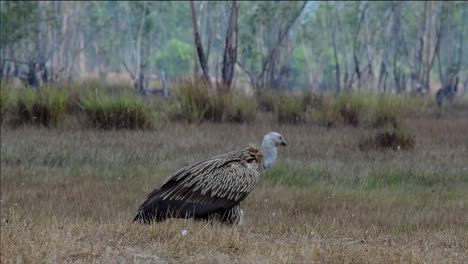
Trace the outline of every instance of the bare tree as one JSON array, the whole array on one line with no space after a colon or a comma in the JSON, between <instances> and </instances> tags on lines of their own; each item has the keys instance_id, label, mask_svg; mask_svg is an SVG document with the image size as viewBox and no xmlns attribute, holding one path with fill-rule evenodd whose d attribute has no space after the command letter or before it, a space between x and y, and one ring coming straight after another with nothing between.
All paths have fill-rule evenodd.
<instances>
[{"instance_id":1,"label":"bare tree","mask_svg":"<svg viewBox=\"0 0 468 264\"><path fill-rule=\"evenodd\" d=\"M336 21L332 18L331 10L330 12L331 7L329 6L329 2L327 2L328 12L328 22L330 26L330 32L332 39L333 51L335 63L335 67L336 87L336 93L340 93L341 89L340 74L340 67L338 59L338 54L337 39L336 35L337 29Z\"/></svg>"},{"instance_id":2,"label":"bare tree","mask_svg":"<svg viewBox=\"0 0 468 264\"><path fill-rule=\"evenodd\" d=\"M234 69L237 58L238 23L237 24L238 16L238 5L237 0L232 0L231 12L228 27L225 39L225 43L223 59L222 68L222 77L223 85L226 90L230 89L234 75Z\"/></svg>"},{"instance_id":3,"label":"bare tree","mask_svg":"<svg viewBox=\"0 0 468 264\"><path fill-rule=\"evenodd\" d=\"M308 1L304 1L301 5L298 10L293 13L289 20L287 20L284 26L279 26L277 38L274 44L268 49L267 54L263 61L260 72L257 76L242 63L238 61L236 62L240 67L248 76L253 87L259 88L267 86L267 81L265 77L268 76L272 77L275 69L275 61L278 57L278 53L285 38L296 21L304 9ZM261 23L259 31L260 36L258 39L259 43L257 44L262 47L267 46L263 42L263 38L262 36L264 29L263 25ZM270 87L271 83L272 78L270 78Z\"/></svg>"},{"instance_id":4,"label":"bare tree","mask_svg":"<svg viewBox=\"0 0 468 264\"><path fill-rule=\"evenodd\" d=\"M200 34L199 34L197 22L196 13L193 0L190 0L191 14L192 19L193 33L194 43L196 48L199 61L201 67L203 72L203 76L207 85L211 88L211 83L209 73L208 62L204 51Z\"/></svg>"},{"instance_id":5,"label":"bare tree","mask_svg":"<svg viewBox=\"0 0 468 264\"><path fill-rule=\"evenodd\" d=\"M155 10L150 11L147 0L141 3L141 8L137 9L137 12L141 12L139 16L138 28L136 33L136 37L133 56L137 60L134 64L135 70L133 71L128 67L124 60L122 63L125 68L129 74L133 82L134 87L137 92L141 94L146 94L148 90L148 63L149 65L148 58L150 55L150 50L149 46L150 44L148 38L151 35L149 31L148 24L152 18L153 13Z\"/></svg>"},{"instance_id":6,"label":"bare tree","mask_svg":"<svg viewBox=\"0 0 468 264\"><path fill-rule=\"evenodd\" d=\"M361 28L361 26L365 18L367 9L368 7L368 2L366 2L363 8L360 13L360 16L358 10L361 4L357 4L356 8L356 12L357 16L359 15L360 17L357 24L356 29L354 33L353 40L353 57L355 69L354 70L355 73L358 81L358 89L360 89L362 84L361 79L362 71L360 67L360 63L357 54L358 45L357 42L358 38Z\"/></svg>"}]
</instances>

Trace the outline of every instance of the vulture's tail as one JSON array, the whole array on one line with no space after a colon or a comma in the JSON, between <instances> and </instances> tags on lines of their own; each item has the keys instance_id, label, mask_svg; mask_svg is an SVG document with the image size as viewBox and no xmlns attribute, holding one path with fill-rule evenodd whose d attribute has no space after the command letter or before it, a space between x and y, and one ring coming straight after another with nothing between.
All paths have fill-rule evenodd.
<instances>
[{"instance_id":1,"label":"vulture's tail","mask_svg":"<svg viewBox=\"0 0 468 264\"><path fill-rule=\"evenodd\" d=\"M161 197L159 191L155 191L148 196L147 200L141 204L135 217L134 222L146 224L150 224L154 221L159 222L169 218L187 218L194 217L198 219L205 219L209 218L211 214L216 213L220 210L226 210L216 205L199 204L178 200L166 200Z\"/></svg>"},{"instance_id":2,"label":"vulture's tail","mask_svg":"<svg viewBox=\"0 0 468 264\"><path fill-rule=\"evenodd\" d=\"M157 214L158 208L159 206L160 208L163 203L162 199L157 191L151 193L145 201L141 204L135 217L133 221L134 222L149 224L153 221L156 220L156 221L160 221L165 219L164 215L160 214Z\"/></svg>"}]
</instances>

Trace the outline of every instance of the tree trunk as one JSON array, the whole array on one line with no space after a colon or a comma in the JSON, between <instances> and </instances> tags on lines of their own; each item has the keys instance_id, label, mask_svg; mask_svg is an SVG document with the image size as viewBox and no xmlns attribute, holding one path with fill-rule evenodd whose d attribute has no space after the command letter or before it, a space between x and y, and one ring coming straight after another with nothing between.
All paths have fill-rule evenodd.
<instances>
[{"instance_id":1,"label":"tree trunk","mask_svg":"<svg viewBox=\"0 0 468 264\"><path fill-rule=\"evenodd\" d=\"M285 25L283 30L279 30L279 36L277 41L268 53L268 55L264 60L262 65L262 69L259 75L256 79L256 87L263 86L265 86L266 74L268 68L274 59L276 59L276 54L281 45L283 40L293 25L304 9L308 1L304 1L302 5L298 11Z\"/></svg>"},{"instance_id":2,"label":"tree trunk","mask_svg":"<svg viewBox=\"0 0 468 264\"><path fill-rule=\"evenodd\" d=\"M193 0L190 0L191 13L192 19L193 30L194 44L196 48L199 61L201 67L203 72L203 76L207 85L211 88L211 84L209 74L208 63L205 56L201 38L198 30L196 14Z\"/></svg>"},{"instance_id":3,"label":"tree trunk","mask_svg":"<svg viewBox=\"0 0 468 264\"><path fill-rule=\"evenodd\" d=\"M328 18L331 32L333 51L335 63L335 68L336 88L336 93L340 93L341 89L340 72L340 67L338 59L338 55L336 33L336 22L334 22L330 11L329 10L328 14ZM327 3L327 7L329 5L328 1Z\"/></svg>"},{"instance_id":4,"label":"tree trunk","mask_svg":"<svg viewBox=\"0 0 468 264\"><path fill-rule=\"evenodd\" d=\"M357 27L353 38L353 56L355 67L354 71L355 71L358 83L358 89L361 89L361 84L362 86L361 79L361 75L362 75L360 67L360 63L357 54L357 40L361 27L362 23L365 18L366 11L368 6L367 2L361 12L360 18L358 21ZM359 8L360 5L358 3L357 7Z\"/></svg>"},{"instance_id":5,"label":"tree trunk","mask_svg":"<svg viewBox=\"0 0 468 264\"><path fill-rule=\"evenodd\" d=\"M79 70L79 75L82 76L86 73L86 67L85 54L84 50L85 46L83 29L82 26L79 32L79 50L80 48L78 60Z\"/></svg>"},{"instance_id":6,"label":"tree trunk","mask_svg":"<svg viewBox=\"0 0 468 264\"><path fill-rule=\"evenodd\" d=\"M166 76L164 70L161 70L160 75L161 73L161 79L163 87L163 93L165 98L168 98L168 92L167 85Z\"/></svg>"},{"instance_id":7,"label":"tree trunk","mask_svg":"<svg viewBox=\"0 0 468 264\"><path fill-rule=\"evenodd\" d=\"M147 79L146 72L147 68L146 61L148 53L148 44L145 38L146 36L145 24L148 14L147 15L148 9L147 3L145 0L143 3L143 7L139 26L137 34L137 66L134 77L134 87L137 93L141 94L145 94L147 89Z\"/></svg>"},{"instance_id":8,"label":"tree trunk","mask_svg":"<svg viewBox=\"0 0 468 264\"><path fill-rule=\"evenodd\" d=\"M445 76L443 72L443 68L441 63L440 54L440 49L438 49L436 53L437 64L438 68L439 75L439 79L442 86L443 87L445 83Z\"/></svg>"},{"instance_id":9,"label":"tree trunk","mask_svg":"<svg viewBox=\"0 0 468 264\"><path fill-rule=\"evenodd\" d=\"M222 69L222 80L224 88L227 92L230 89L234 75L235 64L237 60L237 55L238 21L238 7L237 0L233 0L231 10L228 27L225 40L225 45L223 58Z\"/></svg>"},{"instance_id":10,"label":"tree trunk","mask_svg":"<svg viewBox=\"0 0 468 264\"><path fill-rule=\"evenodd\" d=\"M57 64L60 68L62 72L65 67L66 67L66 61L65 57L66 57L67 48L69 41L69 26L68 28L69 15L67 12L69 9L70 2L63 2L61 8L62 6L62 12L63 14L62 21L61 36L63 40L64 41L61 41L60 51L58 56L57 59Z\"/></svg>"},{"instance_id":11,"label":"tree trunk","mask_svg":"<svg viewBox=\"0 0 468 264\"><path fill-rule=\"evenodd\" d=\"M386 55L384 55L381 62L380 71L378 81L378 90L381 91L386 92L386 81L388 73L387 72L386 60Z\"/></svg>"},{"instance_id":12,"label":"tree trunk","mask_svg":"<svg viewBox=\"0 0 468 264\"><path fill-rule=\"evenodd\" d=\"M372 63L372 59L371 54L370 47L368 19L367 16L364 16L365 22L365 33L366 46L367 62L367 66L368 68L366 82L369 88L370 87L374 87L375 80L374 75ZM370 85L369 83L370 81Z\"/></svg>"},{"instance_id":13,"label":"tree trunk","mask_svg":"<svg viewBox=\"0 0 468 264\"><path fill-rule=\"evenodd\" d=\"M429 91L430 85L430 76L434 63L435 58L437 53L439 52L440 44L442 38L445 25L445 22L447 14L447 10L444 4L445 3L442 3L440 17L439 16L440 23L439 21L439 26L436 25L435 30L435 40L434 49L430 49L428 46L427 53L427 65L425 71L425 86L427 90L428 91ZM430 39L430 34L428 38Z\"/></svg>"}]
</instances>

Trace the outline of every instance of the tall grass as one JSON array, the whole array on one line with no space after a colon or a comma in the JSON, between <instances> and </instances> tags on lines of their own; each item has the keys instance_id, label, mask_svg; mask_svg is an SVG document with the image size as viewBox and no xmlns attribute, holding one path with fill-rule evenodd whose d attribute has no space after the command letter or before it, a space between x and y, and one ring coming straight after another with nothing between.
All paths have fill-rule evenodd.
<instances>
[{"instance_id":1,"label":"tall grass","mask_svg":"<svg viewBox=\"0 0 468 264\"><path fill-rule=\"evenodd\" d=\"M323 97L307 92L301 95L296 95L289 93L270 90L261 90L256 93L256 99L258 102L258 110L265 112L273 112L274 115L277 122L282 123L299 124L305 122L305 113L308 108L315 108L323 106Z\"/></svg>"},{"instance_id":2,"label":"tall grass","mask_svg":"<svg viewBox=\"0 0 468 264\"><path fill-rule=\"evenodd\" d=\"M191 122L200 122L204 121L215 122L250 122L254 120L257 107L256 100L247 98L235 94L231 92L222 92L214 91L201 82L194 82L184 81L179 86L177 96L177 100L166 108L170 119L175 120L185 120Z\"/></svg>"},{"instance_id":3,"label":"tall grass","mask_svg":"<svg viewBox=\"0 0 468 264\"><path fill-rule=\"evenodd\" d=\"M232 96L228 99L230 100L229 104L232 106L227 115L227 120L231 122L244 123L249 123L254 121L256 117L256 113L258 106L255 98L247 98L243 96Z\"/></svg>"},{"instance_id":4,"label":"tall grass","mask_svg":"<svg viewBox=\"0 0 468 264\"><path fill-rule=\"evenodd\" d=\"M13 89L9 87L2 88L2 120L7 113L11 116L9 120L12 125L30 124L46 126L57 126L61 120L65 117L68 101L68 95L63 91L59 90L52 86L46 86L37 91L26 87L24 87Z\"/></svg>"},{"instance_id":5,"label":"tall grass","mask_svg":"<svg viewBox=\"0 0 468 264\"><path fill-rule=\"evenodd\" d=\"M304 122L304 106L302 101L300 97L295 96L291 95L283 95L275 101L274 107L273 109L275 114L276 120L280 123L289 123L296 124Z\"/></svg>"},{"instance_id":6,"label":"tall grass","mask_svg":"<svg viewBox=\"0 0 468 264\"><path fill-rule=\"evenodd\" d=\"M269 90L265 89L260 89L256 91L255 96L257 100L258 104L258 109L259 111L268 112L272 112L277 104L278 99L280 98L277 93L270 89Z\"/></svg>"},{"instance_id":7,"label":"tall grass","mask_svg":"<svg viewBox=\"0 0 468 264\"><path fill-rule=\"evenodd\" d=\"M376 95L368 96L369 106L370 110L367 117L368 121L372 127L383 127L387 125L397 128L401 120L412 115L419 115L427 111L430 102L427 98L423 98L418 96L402 95L381 95Z\"/></svg>"},{"instance_id":8,"label":"tall grass","mask_svg":"<svg viewBox=\"0 0 468 264\"><path fill-rule=\"evenodd\" d=\"M416 116L429 113L428 109L433 108L432 98L406 95L396 95L354 92L344 92L340 94L326 94L316 95L311 93L295 94L264 89L257 91L253 98L242 96L233 92L220 92L209 88L201 81L183 81L176 84L177 96L171 100L154 100L136 95L130 84L111 84L95 79L81 81L83 82L54 84L43 88L36 92L27 88L13 88L3 83L0 98L0 117L2 121L8 119L15 124L40 124L46 126L57 126L66 115L86 117L94 127L106 129L117 128L147 128L152 126L155 121L154 116L161 114L171 120L184 120L190 122L226 122L249 123L255 120L258 111L270 112L278 123L302 124L306 123L329 127L343 126L397 129L401 127L401 120L411 116ZM156 107L150 106L147 102L157 103Z\"/></svg>"},{"instance_id":9,"label":"tall grass","mask_svg":"<svg viewBox=\"0 0 468 264\"><path fill-rule=\"evenodd\" d=\"M0 83L0 123L2 123L4 119L5 113L8 108L8 105L10 102L9 98L11 93L10 89L6 87L6 85L2 80Z\"/></svg>"},{"instance_id":10,"label":"tall grass","mask_svg":"<svg viewBox=\"0 0 468 264\"><path fill-rule=\"evenodd\" d=\"M365 93L354 93L346 92L337 96L333 95L328 95L323 99L322 104L318 107L308 108L306 115L309 122L327 126L345 125L357 127L362 126L378 128L390 126L388 127L399 128L400 120L411 115L419 115L423 113L427 110L428 100L423 98L405 95L388 95Z\"/></svg>"},{"instance_id":11,"label":"tall grass","mask_svg":"<svg viewBox=\"0 0 468 264\"><path fill-rule=\"evenodd\" d=\"M88 119L94 127L101 129L142 129L151 128L154 124L154 112L146 106L142 100L136 96L128 94L127 95L111 96L94 93L89 93L81 99L81 102Z\"/></svg>"},{"instance_id":12,"label":"tall grass","mask_svg":"<svg viewBox=\"0 0 468 264\"><path fill-rule=\"evenodd\" d=\"M2 83L0 100L1 120L8 119L8 123L14 126L25 124L41 125L46 127L53 126L58 126L67 116L80 116L84 114L92 125L97 128L106 129L114 129L125 128L132 129L149 128L153 126L155 113L145 105L142 99L130 93L128 87L120 86L116 88L112 88L105 83L95 80L91 80L79 83L62 83L44 86L37 90L33 90L27 87L11 87L10 85Z\"/></svg>"}]
</instances>

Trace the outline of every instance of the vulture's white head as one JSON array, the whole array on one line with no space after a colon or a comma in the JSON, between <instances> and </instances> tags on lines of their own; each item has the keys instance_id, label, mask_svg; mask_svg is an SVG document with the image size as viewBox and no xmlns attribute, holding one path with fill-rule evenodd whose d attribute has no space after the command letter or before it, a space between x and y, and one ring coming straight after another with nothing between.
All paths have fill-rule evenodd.
<instances>
[{"instance_id":1,"label":"vulture's white head","mask_svg":"<svg viewBox=\"0 0 468 264\"><path fill-rule=\"evenodd\" d=\"M264 163L263 165L264 169L271 167L276 160L277 156L277 150L278 146L286 146L287 144L286 140L284 139L282 135L276 132L270 132L264 136L261 147L261 150L264 156Z\"/></svg>"}]
</instances>

